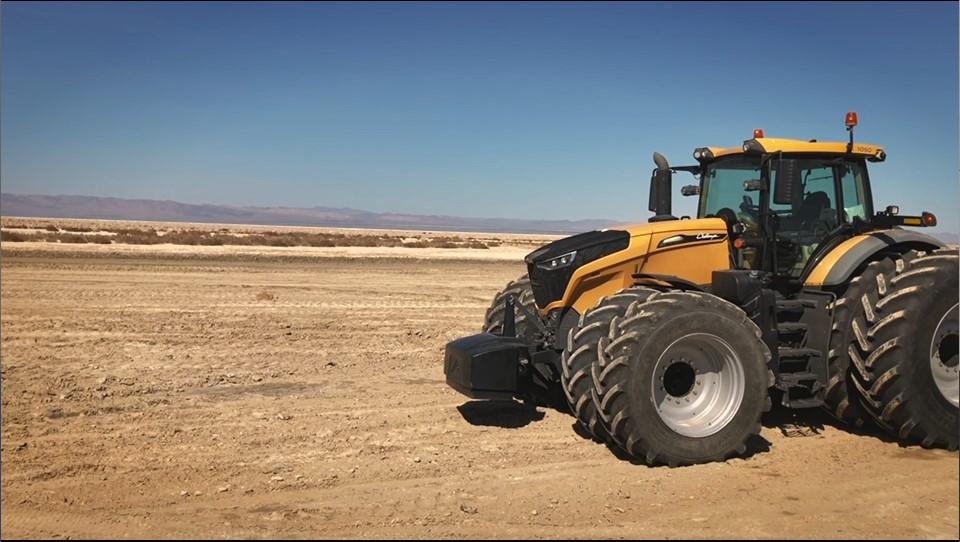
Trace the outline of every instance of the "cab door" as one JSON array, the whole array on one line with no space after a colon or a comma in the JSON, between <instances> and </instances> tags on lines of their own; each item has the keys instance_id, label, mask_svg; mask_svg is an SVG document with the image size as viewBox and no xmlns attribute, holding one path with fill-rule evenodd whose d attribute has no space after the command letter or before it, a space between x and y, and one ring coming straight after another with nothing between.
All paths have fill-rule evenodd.
<instances>
[{"instance_id":1,"label":"cab door","mask_svg":"<svg viewBox=\"0 0 960 542\"><path fill-rule=\"evenodd\" d=\"M775 161L769 173L773 187L769 210L775 242L775 272L779 275L791 278L799 278L812 255L820 244L834 233L840 225L849 223L856 218L866 219L872 211L869 207L865 170L862 161L833 157L786 157Z\"/></svg>"}]
</instances>

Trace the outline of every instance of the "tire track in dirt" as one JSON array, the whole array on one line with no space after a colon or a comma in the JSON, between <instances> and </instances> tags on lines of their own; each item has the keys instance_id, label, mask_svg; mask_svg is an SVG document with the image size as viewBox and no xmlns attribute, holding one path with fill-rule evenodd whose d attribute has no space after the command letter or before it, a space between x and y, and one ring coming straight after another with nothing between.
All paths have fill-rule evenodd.
<instances>
[{"instance_id":1,"label":"tire track in dirt","mask_svg":"<svg viewBox=\"0 0 960 542\"><path fill-rule=\"evenodd\" d=\"M619 460L604 447L576 435L571 416L550 410L473 403L444 386L441 363L444 342L477 330L490 295L524 270L519 263L462 261L347 260L307 261L222 256L206 265L179 264L168 255L158 260L147 252L121 259L3 252L0 277L3 361L2 528L5 536L140 537L770 537L958 537L958 455L898 445L872 434L856 435L835 427L823 416L773 412L752 457L680 469L648 468ZM256 300L262 290L273 294L274 300Z\"/></svg>"}]
</instances>

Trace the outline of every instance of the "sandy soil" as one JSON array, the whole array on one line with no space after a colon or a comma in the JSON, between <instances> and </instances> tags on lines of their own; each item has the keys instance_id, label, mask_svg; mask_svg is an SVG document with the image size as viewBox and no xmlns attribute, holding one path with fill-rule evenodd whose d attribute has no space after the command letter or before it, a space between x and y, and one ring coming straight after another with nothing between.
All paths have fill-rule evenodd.
<instances>
[{"instance_id":1,"label":"sandy soil","mask_svg":"<svg viewBox=\"0 0 960 542\"><path fill-rule=\"evenodd\" d=\"M476 331L490 296L523 269L518 261L300 255L186 252L147 250L110 254L72 247L16 248L4 243L2 257L2 536L18 537L639 537L958 538L958 454L902 447L871 432L852 435L815 413L772 413L749 458L679 469L650 468L619 460L605 448L577 435L570 416L551 410L471 402L444 386L440 359L445 341Z\"/></svg>"}]
</instances>

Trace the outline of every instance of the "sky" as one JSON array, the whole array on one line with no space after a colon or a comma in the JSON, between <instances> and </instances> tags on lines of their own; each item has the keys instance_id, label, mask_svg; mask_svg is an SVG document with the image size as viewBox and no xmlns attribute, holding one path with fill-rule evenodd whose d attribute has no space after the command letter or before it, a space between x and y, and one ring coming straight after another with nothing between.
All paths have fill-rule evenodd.
<instances>
[{"instance_id":1,"label":"sky","mask_svg":"<svg viewBox=\"0 0 960 542\"><path fill-rule=\"evenodd\" d=\"M39 3L3 1L0 5L2 110L0 179L3 192L167 199L189 203L347 207L382 212L547 219L603 218L628 222L645 222L652 152L660 151L674 164L690 164L694 147L738 145L760 127L769 136L845 140L844 113L858 111L857 141L886 145L888 161L870 166L876 205L899 204L904 213L935 212L944 231L958 232L958 3L489 3ZM688 177L675 178L674 214L695 214L695 201L678 196Z\"/></svg>"}]
</instances>

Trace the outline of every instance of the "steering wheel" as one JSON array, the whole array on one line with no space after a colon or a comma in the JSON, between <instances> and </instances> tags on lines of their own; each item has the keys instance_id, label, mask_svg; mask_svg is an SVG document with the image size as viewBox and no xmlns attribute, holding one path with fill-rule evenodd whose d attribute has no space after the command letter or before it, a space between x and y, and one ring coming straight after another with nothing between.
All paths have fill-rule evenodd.
<instances>
[{"instance_id":1,"label":"steering wheel","mask_svg":"<svg viewBox=\"0 0 960 542\"><path fill-rule=\"evenodd\" d=\"M752 222L759 222L760 211L759 206L755 205L752 198L745 194L740 205L740 209L742 213L750 217Z\"/></svg>"},{"instance_id":2,"label":"steering wheel","mask_svg":"<svg viewBox=\"0 0 960 542\"><path fill-rule=\"evenodd\" d=\"M725 207L718 210L715 214L715 216L722 219L726 223L728 230L737 224L741 222L741 221L737 214L731 209L727 207Z\"/></svg>"}]
</instances>

